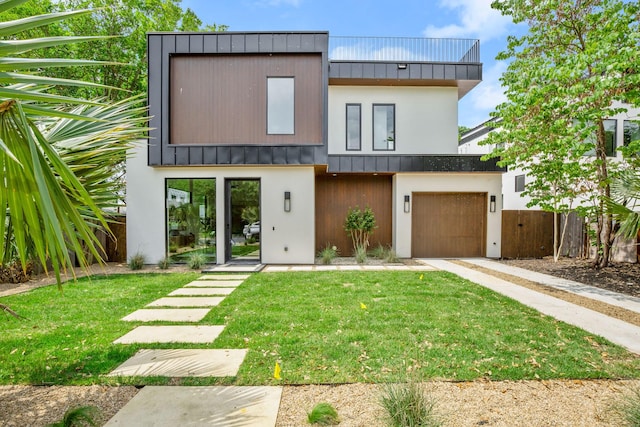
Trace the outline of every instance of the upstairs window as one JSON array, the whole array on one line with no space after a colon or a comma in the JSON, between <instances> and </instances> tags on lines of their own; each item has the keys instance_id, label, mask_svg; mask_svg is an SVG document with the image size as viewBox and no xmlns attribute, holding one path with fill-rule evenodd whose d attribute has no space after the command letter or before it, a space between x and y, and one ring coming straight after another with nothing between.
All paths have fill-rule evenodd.
<instances>
[{"instance_id":1,"label":"upstairs window","mask_svg":"<svg viewBox=\"0 0 640 427\"><path fill-rule=\"evenodd\" d=\"M361 104L346 104L346 150L361 150Z\"/></svg>"},{"instance_id":2,"label":"upstairs window","mask_svg":"<svg viewBox=\"0 0 640 427\"><path fill-rule=\"evenodd\" d=\"M523 192L525 187L525 175L517 175L519 176L515 176L515 192Z\"/></svg>"},{"instance_id":3,"label":"upstairs window","mask_svg":"<svg viewBox=\"0 0 640 427\"><path fill-rule=\"evenodd\" d=\"M631 142L635 141L640 140L640 123L633 121L625 120L623 127L623 133L624 146L628 146Z\"/></svg>"},{"instance_id":4,"label":"upstairs window","mask_svg":"<svg viewBox=\"0 0 640 427\"><path fill-rule=\"evenodd\" d=\"M294 134L294 77L267 77L267 134L271 134L290 135Z\"/></svg>"},{"instance_id":5,"label":"upstairs window","mask_svg":"<svg viewBox=\"0 0 640 427\"><path fill-rule=\"evenodd\" d=\"M390 151L395 150L395 104L373 104L373 150L385 150Z\"/></svg>"},{"instance_id":6,"label":"upstairs window","mask_svg":"<svg viewBox=\"0 0 640 427\"><path fill-rule=\"evenodd\" d=\"M605 133L605 149L607 157L614 157L616 154L616 150L617 146L616 141L616 133L617 120L613 119L603 120L604 129ZM593 137L588 138L585 142L596 144L596 135L591 136ZM595 156L595 148L585 153L586 156Z\"/></svg>"}]
</instances>

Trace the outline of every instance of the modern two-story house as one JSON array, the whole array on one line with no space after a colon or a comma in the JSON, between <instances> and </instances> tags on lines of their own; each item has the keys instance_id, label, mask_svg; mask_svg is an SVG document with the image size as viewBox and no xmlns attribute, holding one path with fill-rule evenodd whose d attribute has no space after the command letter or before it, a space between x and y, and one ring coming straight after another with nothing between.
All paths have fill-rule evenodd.
<instances>
[{"instance_id":1,"label":"modern two-story house","mask_svg":"<svg viewBox=\"0 0 640 427\"><path fill-rule=\"evenodd\" d=\"M458 155L458 100L480 83L482 76L478 40L329 37L328 32L156 33L148 34L150 140L132 152L127 165L127 253L143 253L149 262L198 250L211 254L211 262L222 264L240 258L237 237L249 221L259 227L258 251L253 254L264 264L313 264L317 251L328 245L337 246L342 254L350 255L352 247L343 225L349 208L372 208L377 224L371 243L393 247L399 257L500 256L501 234L500 198L503 169L493 161L482 162L479 155Z\"/></svg>"}]
</instances>

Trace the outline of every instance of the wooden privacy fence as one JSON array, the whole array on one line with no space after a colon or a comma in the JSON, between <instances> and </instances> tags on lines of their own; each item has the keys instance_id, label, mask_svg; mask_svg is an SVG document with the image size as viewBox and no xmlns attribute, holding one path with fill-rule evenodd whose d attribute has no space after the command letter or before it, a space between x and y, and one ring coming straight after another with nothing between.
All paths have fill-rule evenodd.
<instances>
[{"instance_id":1,"label":"wooden privacy fence","mask_svg":"<svg viewBox=\"0 0 640 427\"><path fill-rule=\"evenodd\" d=\"M541 258L545 256L553 255L553 214L549 212L526 210L502 210L502 250L501 254L503 258Z\"/></svg>"},{"instance_id":2,"label":"wooden privacy fence","mask_svg":"<svg viewBox=\"0 0 640 427\"><path fill-rule=\"evenodd\" d=\"M108 224L114 236L115 240L106 235L104 232L98 232L98 236L105 251L105 261L110 262L127 262L126 243L126 215L117 214L119 215L114 215L109 219L113 221Z\"/></svg>"}]
</instances>

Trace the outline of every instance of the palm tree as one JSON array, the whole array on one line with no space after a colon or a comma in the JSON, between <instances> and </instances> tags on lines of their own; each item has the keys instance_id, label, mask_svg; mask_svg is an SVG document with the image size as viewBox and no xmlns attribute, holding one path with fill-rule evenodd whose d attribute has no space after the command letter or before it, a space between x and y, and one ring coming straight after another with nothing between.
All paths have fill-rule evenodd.
<instances>
[{"instance_id":1,"label":"palm tree","mask_svg":"<svg viewBox=\"0 0 640 427\"><path fill-rule=\"evenodd\" d=\"M48 67L67 67L106 64L102 62L68 59L44 59L12 57L33 50L93 40L101 37L53 37L19 40L19 32L91 12L84 10L41 15L0 23L0 170L5 181L0 188L0 209L6 211L6 220L0 220L0 236L4 237L0 250L0 260L4 264L14 257L25 265L29 259L35 258L46 268L49 261L60 284L62 272L74 267L69 253L75 253L81 266L87 267L87 253L101 261L103 251L94 231L99 227L109 232L106 209L113 204L122 185L113 175L114 169L120 164L133 142L144 138L146 117L142 98L136 97L113 104L101 99L91 100L61 96L51 92L50 88L57 86L82 86L110 88L97 84L42 76L38 71ZM27 0L0 0L0 13L21 4Z\"/></svg>"},{"instance_id":2,"label":"palm tree","mask_svg":"<svg viewBox=\"0 0 640 427\"><path fill-rule=\"evenodd\" d=\"M619 226L617 234L627 239L636 239L640 230L640 171L631 168L623 171L613 180L611 186L612 198L607 201L607 207Z\"/></svg>"}]
</instances>

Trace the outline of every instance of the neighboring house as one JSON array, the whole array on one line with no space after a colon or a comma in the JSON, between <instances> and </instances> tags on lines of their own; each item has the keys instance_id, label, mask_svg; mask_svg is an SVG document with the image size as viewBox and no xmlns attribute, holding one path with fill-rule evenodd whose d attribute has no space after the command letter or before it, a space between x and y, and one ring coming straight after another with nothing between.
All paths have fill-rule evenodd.
<instances>
[{"instance_id":1,"label":"neighboring house","mask_svg":"<svg viewBox=\"0 0 640 427\"><path fill-rule=\"evenodd\" d=\"M502 175L502 202L503 220L502 227L503 237L507 232L514 236L520 231L518 228L512 229L504 219L509 217L513 211L529 211L542 214L539 208L535 206L528 208L527 204L532 200L522 192L524 192L528 181L525 171L515 168L511 168ZM619 114L605 121L605 130L607 137L607 154L622 162L623 156L616 148L628 145L632 141L640 139L640 127L637 121L640 116L640 109L631 109L627 112ZM458 150L459 154L467 154L484 155L494 150L495 146L479 144L493 131L499 131L499 119L493 118L461 135ZM523 239L535 246L545 245L544 251L535 253L526 249L528 256L553 254L552 249L548 244L548 240L552 238L552 225L551 218L548 218L546 230L542 231L538 229L528 234L523 234ZM614 260L636 262L635 242L616 242L614 250ZM503 246L502 256L511 257L511 250L507 247ZM520 220L516 221L516 228L528 225L522 219L522 212ZM546 243L532 242L537 239L545 240L542 236L547 236ZM536 220L529 224L539 224ZM535 214L526 219L531 220ZM519 242L520 245L528 242ZM513 241L519 241L516 237Z\"/></svg>"},{"instance_id":2,"label":"neighboring house","mask_svg":"<svg viewBox=\"0 0 640 427\"><path fill-rule=\"evenodd\" d=\"M170 212L168 198L173 188L192 188L191 202L207 206L200 226L192 220L191 230L215 235L215 260L220 264L235 260L231 242L243 225L238 223L244 195L256 189L260 225L260 262L275 264L312 264L318 251L327 245L337 246L342 254L350 255L352 247L343 225L349 207L371 207L378 223L370 243L392 246L399 257L501 256L501 216L496 201L501 195L503 169L494 161L482 162L479 155L458 155L458 100L480 83L482 76L478 41L442 39L354 38L330 37L327 32L224 33L160 33L148 34L150 143L135 150L127 163L127 245L129 254L140 252L152 263L179 249L169 247L167 234ZM203 241L197 237L194 248Z\"/></svg>"}]
</instances>

